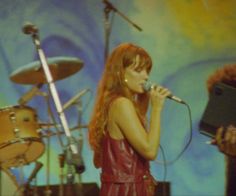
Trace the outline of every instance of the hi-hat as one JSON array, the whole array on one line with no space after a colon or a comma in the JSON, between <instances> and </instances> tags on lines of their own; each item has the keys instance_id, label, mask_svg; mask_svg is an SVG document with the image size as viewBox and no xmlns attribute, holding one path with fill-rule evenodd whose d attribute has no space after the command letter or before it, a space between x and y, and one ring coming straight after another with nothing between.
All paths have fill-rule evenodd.
<instances>
[{"instance_id":1,"label":"hi-hat","mask_svg":"<svg viewBox=\"0 0 236 196\"><path fill-rule=\"evenodd\" d=\"M77 72L83 67L83 63L80 59L72 57L52 57L47 59L48 65L54 82L55 81L60 80L65 78ZM14 71L10 76L10 78L13 82L23 84L34 84L47 83L47 79L40 61L34 61Z\"/></svg>"}]
</instances>

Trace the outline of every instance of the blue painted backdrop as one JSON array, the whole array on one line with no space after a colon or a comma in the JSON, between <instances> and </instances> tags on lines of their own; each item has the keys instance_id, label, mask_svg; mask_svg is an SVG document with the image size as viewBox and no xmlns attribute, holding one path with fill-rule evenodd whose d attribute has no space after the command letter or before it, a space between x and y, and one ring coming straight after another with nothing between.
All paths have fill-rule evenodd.
<instances>
[{"instance_id":1,"label":"blue painted backdrop","mask_svg":"<svg viewBox=\"0 0 236 196\"><path fill-rule=\"evenodd\" d=\"M199 134L198 124L207 102L207 94L205 83L208 76L217 68L229 63L236 63L236 0L223 1L219 0L212 1L206 0L151 0L147 1L143 0L129 1L119 0L112 0L113 5L142 28L142 32L138 31L117 14L110 14L112 29L110 37L110 49L122 42L133 42L145 48L153 58L154 66L150 77L152 81L159 83L171 89L173 93L184 99L189 105L191 109L193 128L193 136L191 144L179 160L167 166L166 180L171 182L172 195L223 195L224 189L224 156L214 147L204 143L208 140L206 136ZM33 86L14 83L9 79L9 75L14 71L33 61L38 60L37 52L30 36L22 33L22 25L28 21L34 24L39 28L42 47L47 57L63 56L70 57L76 57L82 60L84 64L83 68L75 74L62 80L55 82L62 104L66 102L77 93L84 89L88 88L93 92L86 94L80 99L83 107L82 124L88 123L94 101L93 96L96 91L96 86L103 69L104 59L104 5L102 1L90 0L42 0L38 1L26 0L1 0L0 5L0 71L1 84L0 91L0 107L12 107L17 104L19 98ZM187 108L168 100L163 113L161 142L167 161L173 161L188 141L190 134L190 126ZM44 166L38 174L38 184L45 184L47 175L46 169L47 165L47 153L50 152L50 167L49 184L59 184L59 171L58 154L63 153L57 138L53 135L50 139L50 146L48 146L46 137L44 137L45 153L37 160L43 162ZM83 147L82 154L86 168L85 172L81 175L82 182L95 182L99 184L99 170L95 169L92 163L92 153L87 141L87 129L81 129L83 137ZM36 96L27 105L35 109L41 122L47 122L48 118L46 102L42 97ZM164 180L165 169L162 163L163 159L160 152L157 160L151 163L152 174L160 181ZM72 106L64 112L71 128L76 126L78 121L78 108ZM34 165L33 163L23 167L25 179L31 174ZM11 171L19 181L19 167ZM75 130L72 134L78 139L79 131ZM3 128L0 131L10 131ZM47 90L46 86L42 89Z\"/></svg>"}]
</instances>

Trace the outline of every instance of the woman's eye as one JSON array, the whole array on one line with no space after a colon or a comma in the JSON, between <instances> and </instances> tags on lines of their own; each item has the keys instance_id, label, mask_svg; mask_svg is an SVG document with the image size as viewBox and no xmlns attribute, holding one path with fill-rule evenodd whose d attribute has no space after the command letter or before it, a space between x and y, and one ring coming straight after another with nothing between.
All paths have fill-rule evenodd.
<instances>
[{"instance_id":1,"label":"woman's eye","mask_svg":"<svg viewBox=\"0 0 236 196\"><path fill-rule=\"evenodd\" d=\"M135 69L136 72L141 72L143 70L140 68Z\"/></svg>"}]
</instances>

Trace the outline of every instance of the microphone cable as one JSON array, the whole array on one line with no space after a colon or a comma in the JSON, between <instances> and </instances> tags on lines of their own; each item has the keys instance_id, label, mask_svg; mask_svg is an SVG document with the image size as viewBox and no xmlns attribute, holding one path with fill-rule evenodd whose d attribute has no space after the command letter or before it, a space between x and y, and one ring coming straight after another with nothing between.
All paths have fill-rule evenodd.
<instances>
[{"instance_id":1,"label":"microphone cable","mask_svg":"<svg viewBox=\"0 0 236 196\"><path fill-rule=\"evenodd\" d=\"M161 164L166 165L164 166L170 165L176 162L183 154L187 149L189 146L192 140L193 133L192 122L192 118L190 106L186 103L182 104L185 105L187 107L189 116L190 133L189 139L184 147L176 157L177 158L173 158L175 159L169 161L165 159L164 150L161 146L160 144L160 148L162 152L163 160L164 161L160 161L156 160L155 162Z\"/></svg>"},{"instance_id":2,"label":"microphone cable","mask_svg":"<svg viewBox=\"0 0 236 196\"><path fill-rule=\"evenodd\" d=\"M163 160L163 164L162 164L164 168L163 181L164 183L166 181L167 173L167 167L165 153L163 148L160 144L159 148L160 146L161 153Z\"/></svg>"}]
</instances>

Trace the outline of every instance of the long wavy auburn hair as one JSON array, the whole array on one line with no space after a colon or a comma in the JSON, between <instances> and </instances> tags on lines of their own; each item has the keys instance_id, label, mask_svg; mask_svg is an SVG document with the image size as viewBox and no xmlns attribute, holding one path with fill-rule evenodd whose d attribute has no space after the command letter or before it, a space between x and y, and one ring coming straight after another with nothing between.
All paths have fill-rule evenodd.
<instances>
[{"instance_id":1,"label":"long wavy auburn hair","mask_svg":"<svg viewBox=\"0 0 236 196\"><path fill-rule=\"evenodd\" d=\"M94 109L89 124L89 142L91 146L93 151L101 158L101 145L104 134L106 130L108 115L109 105L114 98L121 96L129 98L134 104L136 108L137 113L142 123L145 124L146 114L148 107L149 97L147 93L137 94L136 100L132 98L130 90L126 86L124 80L124 76L125 68L131 65L135 60L135 58L138 54L140 57L140 62L138 66L141 68L146 69L150 72L152 65L152 61L150 57L146 51L142 48L137 46L130 43L124 43L116 47L111 54L107 60L103 74L97 88L97 95L95 101Z\"/></svg>"},{"instance_id":2,"label":"long wavy auburn hair","mask_svg":"<svg viewBox=\"0 0 236 196\"><path fill-rule=\"evenodd\" d=\"M211 92L214 84L221 82L227 84L231 86L236 87L236 64L228 64L230 65L225 65L222 67L216 70L213 74L208 77L207 84L208 92Z\"/></svg>"}]
</instances>

